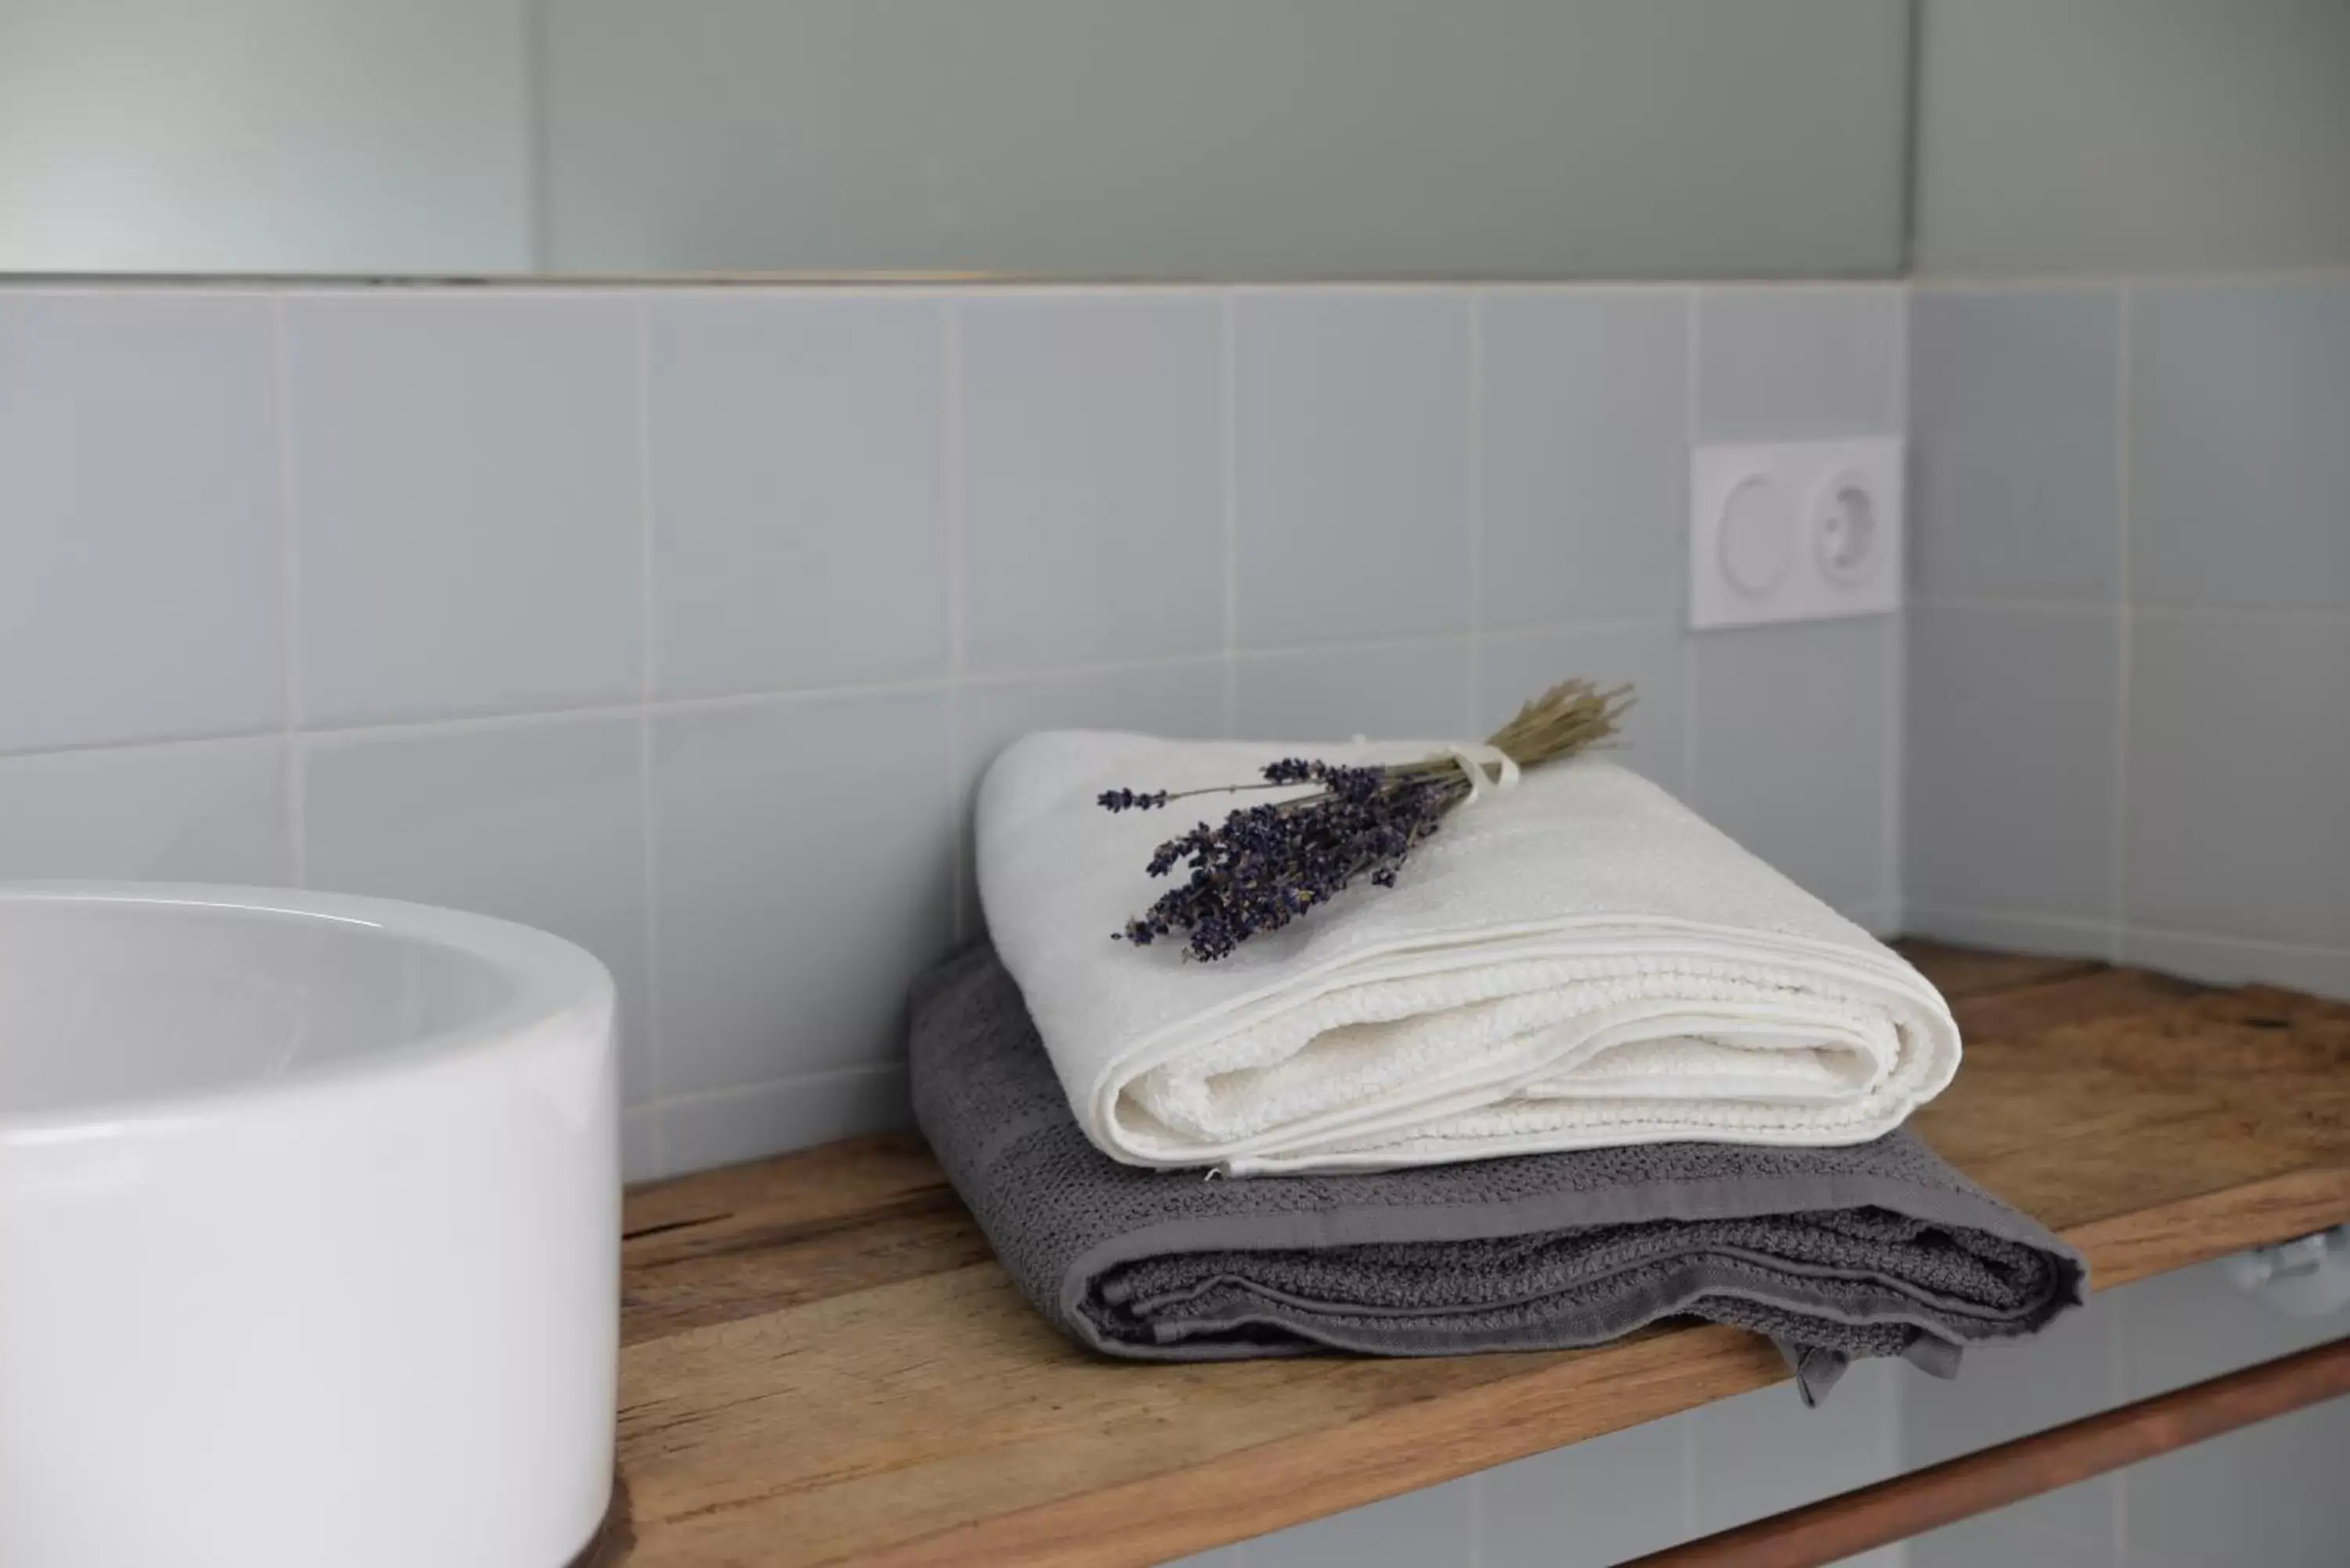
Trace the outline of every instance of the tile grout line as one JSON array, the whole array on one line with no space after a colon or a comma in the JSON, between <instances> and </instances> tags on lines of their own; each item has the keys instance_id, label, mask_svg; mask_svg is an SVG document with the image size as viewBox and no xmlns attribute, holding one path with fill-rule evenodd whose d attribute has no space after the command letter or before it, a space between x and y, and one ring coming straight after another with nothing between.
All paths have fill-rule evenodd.
<instances>
[{"instance_id":1,"label":"tile grout line","mask_svg":"<svg viewBox=\"0 0 2350 1568\"><path fill-rule=\"evenodd\" d=\"M2109 874L2108 910L2112 932L2111 960L2118 964L2126 951L2128 769L2133 655L2130 465L2131 452L2129 391L2132 372L2132 286L2126 278L2116 291L2115 422L2116 537L2117 556L2116 599L2116 662L2111 816L2108 832Z\"/></svg>"},{"instance_id":2,"label":"tile grout line","mask_svg":"<svg viewBox=\"0 0 2350 1568\"><path fill-rule=\"evenodd\" d=\"M1683 299L1683 369L1684 379L1682 456L1683 471L1683 504L1685 512L1695 505L1688 477L1690 462L1699 439L1701 311L1700 288L1687 288ZM1698 639L1685 628L1677 640L1676 657L1679 678L1682 799L1693 805L1699 794ZM1686 628L1690 585L1685 583L1682 597L1682 626ZM1684 545L1682 567L1688 569L1689 547ZM1682 518L1682 533L1687 538L1689 518Z\"/></svg>"},{"instance_id":3,"label":"tile grout line","mask_svg":"<svg viewBox=\"0 0 2350 1568\"><path fill-rule=\"evenodd\" d=\"M944 788L950 826L951 876L950 937L958 950L972 933L966 930L966 907L972 892L966 863L972 832L966 818L967 801L959 798L962 742L963 698L966 654L963 490L964 477L962 311L957 298L951 296L941 301L943 407L941 412L943 504L947 577L948 667L945 679Z\"/></svg>"},{"instance_id":4,"label":"tile grout line","mask_svg":"<svg viewBox=\"0 0 2350 1568\"><path fill-rule=\"evenodd\" d=\"M1886 619L1884 672L1880 689L1881 841L1882 885L1890 907L1887 922L1897 932L1905 920L1908 732L1910 628L1905 592L1902 604ZM1913 421L1911 317L1915 296L1905 282L1898 289L1896 385L1899 400L1898 429L1904 460L1895 470L1902 493L1902 512L1906 522L1914 522L1917 514L1908 493L1907 473ZM1909 566L1908 550L1898 564L1905 579Z\"/></svg>"},{"instance_id":5,"label":"tile grout line","mask_svg":"<svg viewBox=\"0 0 2350 1568\"><path fill-rule=\"evenodd\" d=\"M1482 289L1466 289L1468 323L1468 420L1469 449L1468 553L1470 585L1470 637L1467 663L1467 721L1463 738L1477 738L1484 693L1484 650L1485 628L1483 558L1486 525L1485 462L1486 458L1484 387L1485 317Z\"/></svg>"},{"instance_id":6,"label":"tile grout line","mask_svg":"<svg viewBox=\"0 0 2350 1568\"><path fill-rule=\"evenodd\" d=\"M271 296L272 381L275 405L280 538L282 760L289 877L296 888L307 886L307 773L301 742L302 644L300 634L300 572L293 423L291 368L285 299Z\"/></svg>"},{"instance_id":7,"label":"tile grout line","mask_svg":"<svg viewBox=\"0 0 2350 1568\"><path fill-rule=\"evenodd\" d=\"M1238 514L1237 305L1234 292L1227 288L1220 293L1220 406L1222 601L1222 728L1227 737L1236 732L1238 712Z\"/></svg>"},{"instance_id":8,"label":"tile grout line","mask_svg":"<svg viewBox=\"0 0 2350 1568\"><path fill-rule=\"evenodd\" d=\"M2116 1299L2114 1323L2106 1342L2107 1407L2115 1408L2128 1402L2128 1367L2126 1345L2130 1314L2130 1297L2125 1295ZM2129 1467L2124 1466L2114 1472L2114 1483L2108 1494L2109 1525L2116 1568L2126 1568L2127 1562L2127 1529L2126 1522Z\"/></svg>"},{"instance_id":9,"label":"tile grout line","mask_svg":"<svg viewBox=\"0 0 2350 1568\"><path fill-rule=\"evenodd\" d=\"M702 696L676 696L644 703L635 698L559 707L297 726L296 733L305 741L359 742L457 734L504 728L584 722L648 714L655 717L948 691L948 677L933 675L802 688L772 688ZM962 690L1021 686L1042 680L1212 666L1225 658L1220 650L962 674L958 683ZM0 752L0 763L121 751L208 746L284 736L283 723L260 728L68 743ZM1471 633L1457 631L1241 650L1231 656L1238 661L1352 655L1466 644ZM1485 634L1493 642L1565 635L1678 630L1679 623L1668 618L1645 618L1500 628Z\"/></svg>"},{"instance_id":10,"label":"tile grout line","mask_svg":"<svg viewBox=\"0 0 2350 1568\"><path fill-rule=\"evenodd\" d=\"M650 1162L656 1175L669 1175L667 1116L658 1108L663 1104L664 1061L659 919L658 836L655 826L653 747L653 705L658 681L654 452L650 398L650 314L646 300L637 299L633 308L639 543L639 694L636 727L643 925L645 1058L649 1105L655 1109L646 1117Z\"/></svg>"}]
</instances>

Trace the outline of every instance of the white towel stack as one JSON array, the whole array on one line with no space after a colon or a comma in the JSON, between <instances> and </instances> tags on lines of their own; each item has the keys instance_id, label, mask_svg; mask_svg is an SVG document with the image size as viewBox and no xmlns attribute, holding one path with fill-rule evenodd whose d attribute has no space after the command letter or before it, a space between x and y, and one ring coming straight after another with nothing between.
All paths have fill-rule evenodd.
<instances>
[{"instance_id":1,"label":"white towel stack","mask_svg":"<svg viewBox=\"0 0 2350 1568\"><path fill-rule=\"evenodd\" d=\"M1107 788L1182 789L1244 782L1283 754L1357 763L1419 759L1441 747L1177 742L1128 734L1063 732L1031 735L1004 752L984 779L977 817L980 888L991 937L1021 990L1080 1122L1099 1148L1132 1165L1220 1166L1234 1174L1392 1168L1568 1148L1681 1139L1808 1146L1860 1142L1887 1132L1949 1083L1959 1061L1959 1033L1940 995L1901 959L1636 774L1593 758L1552 764L1451 814L1389 890L1363 887L1211 964L1185 959L1179 940L1139 949L1110 936L1170 885L1142 872L1154 846L1235 803L1211 794L1160 811L1107 814L1095 802Z\"/></svg>"}]
</instances>

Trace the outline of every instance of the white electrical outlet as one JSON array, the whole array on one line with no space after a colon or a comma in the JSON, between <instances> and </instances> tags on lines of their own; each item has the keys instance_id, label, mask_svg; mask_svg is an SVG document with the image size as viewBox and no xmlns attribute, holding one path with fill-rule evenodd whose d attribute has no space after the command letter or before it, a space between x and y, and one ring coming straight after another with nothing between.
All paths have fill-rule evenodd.
<instances>
[{"instance_id":1,"label":"white electrical outlet","mask_svg":"<svg viewBox=\"0 0 2350 1568\"><path fill-rule=\"evenodd\" d=\"M1889 613L1900 608L1903 576L1904 514L1902 443L1896 439L1702 446L1693 449L1690 472L1691 526L1690 626L1700 628Z\"/></svg>"}]
</instances>

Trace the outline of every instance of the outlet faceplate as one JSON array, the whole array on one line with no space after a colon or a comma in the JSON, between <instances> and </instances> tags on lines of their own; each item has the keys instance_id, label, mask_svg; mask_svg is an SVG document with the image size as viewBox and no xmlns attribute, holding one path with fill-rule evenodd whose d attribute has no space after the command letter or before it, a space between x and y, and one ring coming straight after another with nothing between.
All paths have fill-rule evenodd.
<instances>
[{"instance_id":1,"label":"outlet faceplate","mask_svg":"<svg viewBox=\"0 0 2350 1568\"><path fill-rule=\"evenodd\" d=\"M1901 607L1904 539L1903 447L1898 439L1700 446L1692 450L1690 475L1691 521L1690 626L1700 628L1889 613Z\"/></svg>"}]
</instances>

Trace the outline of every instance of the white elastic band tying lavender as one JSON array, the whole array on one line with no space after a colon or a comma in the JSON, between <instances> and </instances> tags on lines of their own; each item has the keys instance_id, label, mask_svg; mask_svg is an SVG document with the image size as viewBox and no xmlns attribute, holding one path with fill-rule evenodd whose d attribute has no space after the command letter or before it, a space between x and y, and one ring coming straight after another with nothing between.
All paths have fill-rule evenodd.
<instances>
[{"instance_id":1,"label":"white elastic band tying lavender","mask_svg":"<svg viewBox=\"0 0 2350 1568\"><path fill-rule=\"evenodd\" d=\"M1488 743L1480 742L1471 744L1446 744L1442 752L1458 762L1470 784L1470 794L1461 805L1472 805L1482 798L1489 787L1498 793L1505 792L1518 785L1521 774L1520 764L1499 748ZM1485 771L1488 765L1494 767L1497 776L1489 780Z\"/></svg>"}]
</instances>

